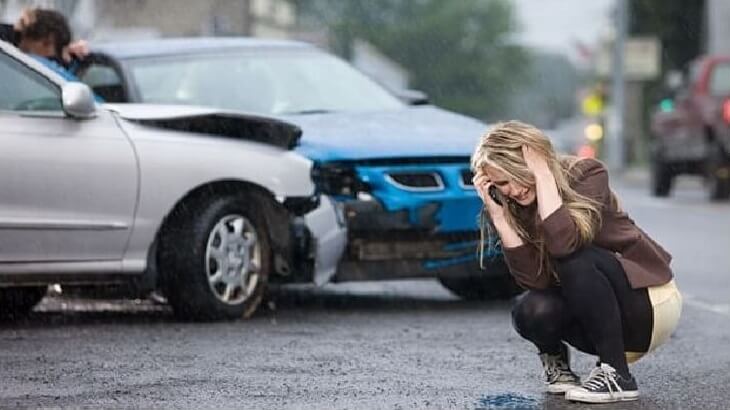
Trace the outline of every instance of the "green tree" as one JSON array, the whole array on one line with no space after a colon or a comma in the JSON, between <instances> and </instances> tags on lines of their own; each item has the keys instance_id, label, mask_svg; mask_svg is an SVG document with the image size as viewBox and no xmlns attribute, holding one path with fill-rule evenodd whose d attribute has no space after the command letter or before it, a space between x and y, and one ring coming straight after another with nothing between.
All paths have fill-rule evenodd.
<instances>
[{"instance_id":1,"label":"green tree","mask_svg":"<svg viewBox=\"0 0 730 410\"><path fill-rule=\"evenodd\" d=\"M436 104L464 113L489 120L504 116L510 106L510 95L527 77L529 59L526 51L513 42L516 27L510 2L503 0L461 0L457 1L426 0L293 0L297 5L303 24L326 25L332 34L334 50L347 59L353 39L360 38L371 43L410 72L413 86L426 92Z\"/></svg>"},{"instance_id":2,"label":"green tree","mask_svg":"<svg viewBox=\"0 0 730 410\"><path fill-rule=\"evenodd\" d=\"M660 39L662 46L662 67L664 72L673 69L682 69L701 52L702 48L704 19L705 0L629 0L629 34L634 35L654 35Z\"/></svg>"}]
</instances>

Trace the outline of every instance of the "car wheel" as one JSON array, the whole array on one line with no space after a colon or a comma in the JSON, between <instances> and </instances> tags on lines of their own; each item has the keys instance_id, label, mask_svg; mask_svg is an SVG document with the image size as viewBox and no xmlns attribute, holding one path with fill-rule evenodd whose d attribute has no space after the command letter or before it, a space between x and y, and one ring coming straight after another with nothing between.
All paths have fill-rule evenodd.
<instances>
[{"instance_id":1,"label":"car wheel","mask_svg":"<svg viewBox=\"0 0 730 410\"><path fill-rule=\"evenodd\" d=\"M652 160L651 169L651 183L652 195L656 197L668 197L670 193L674 176L670 166L663 158L660 154L656 154Z\"/></svg>"},{"instance_id":2,"label":"car wheel","mask_svg":"<svg viewBox=\"0 0 730 410\"><path fill-rule=\"evenodd\" d=\"M464 299L471 300L484 300L507 299L512 297L522 292L522 290L513 279L505 263L500 260L488 262L485 270L490 273L488 277L480 273L472 276L454 277L440 277L439 280L442 285L456 295Z\"/></svg>"},{"instance_id":3,"label":"car wheel","mask_svg":"<svg viewBox=\"0 0 730 410\"><path fill-rule=\"evenodd\" d=\"M256 309L260 303L267 284L271 261L270 243L264 218L259 209L259 204L249 196L237 195L228 195L209 200L202 200L192 203L185 204L174 212L166 223L159 245L159 264L162 290L177 316L184 319L209 320L249 317Z\"/></svg>"},{"instance_id":4,"label":"car wheel","mask_svg":"<svg viewBox=\"0 0 730 410\"><path fill-rule=\"evenodd\" d=\"M43 298L47 290L47 286L41 287L26 287L0 288L0 318L7 320L14 320L27 315Z\"/></svg>"},{"instance_id":5,"label":"car wheel","mask_svg":"<svg viewBox=\"0 0 730 410\"><path fill-rule=\"evenodd\" d=\"M730 161L725 153L723 148L719 145L715 143L711 148L707 161L707 175L709 186L709 195L711 200L725 200L730 198Z\"/></svg>"}]
</instances>

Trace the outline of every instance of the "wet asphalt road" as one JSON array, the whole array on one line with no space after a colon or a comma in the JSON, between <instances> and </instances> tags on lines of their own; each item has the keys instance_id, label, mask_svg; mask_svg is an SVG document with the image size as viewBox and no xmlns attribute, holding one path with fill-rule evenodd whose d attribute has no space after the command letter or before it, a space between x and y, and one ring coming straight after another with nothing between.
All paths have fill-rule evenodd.
<instances>
[{"instance_id":1,"label":"wet asphalt road","mask_svg":"<svg viewBox=\"0 0 730 410\"><path fill-rule=\"evenodd\" d=\"M533 348L511 329L509 317L510 302L466 302L456 299L432 280L328 286L324 289L299 288L278 290L254 318L246 321L206 324L176 322L166 307L146 302L94 302L47 298L28 321L0 325L0 407L289 408L556 408L576 409L589 408L542 394L540 363ZM730 408L730 237L730 204L708 204L697 181L682 180L677 194L667 201L647 198L641 177L630 176L618 187L626 207L642 227L663 243L675 256L674 266L679 285L685 294L685 307L679 328L670 342L632 367L643 394L639 402L597 408L648 409L721 409ZM590 370L594 358L578 354L574 367L583 376Z\"/></svg>"}]
</instances>

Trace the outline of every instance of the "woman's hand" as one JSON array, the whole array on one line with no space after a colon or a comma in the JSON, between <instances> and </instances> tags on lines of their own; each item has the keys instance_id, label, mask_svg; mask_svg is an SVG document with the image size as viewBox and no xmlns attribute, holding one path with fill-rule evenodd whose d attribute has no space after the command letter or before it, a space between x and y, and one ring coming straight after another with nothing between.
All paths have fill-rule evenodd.
<instances>
[{"instance_id":1,"label":"woman's hand","mask_svg":"<svg viewBox=\"0 0 730 410\"><path fill-rule=\"evenodd\" d=\"M495 202L489 194L489 188L492 184L487 175L480 172L478 172L473 179L474 186L479 196L482 200L488 213L493 220L504 217L504 213L505 211L503 207Z\"/></svg>"},{"instance_id":2,"label":"woman's hand","mask_svg":"<svg viewBox=\"0 0 730 410\"><path fill-rule=\"evenodd\" d=\"M533 149L526 145L522 146L523 157L528 168L535 176L536 178L543 177L548 175L552 175L546 159L545 157Z\"/></svg>"},{"instance_id":3,"label":"woman's hand","mask_svg":"<svg viewBox=\"0 0 730 410\"><path fill-rule=\"evenodd\" d=\"M506 206L501 206L494 201L489 194L489 189L493 184L485 174L478 172L473 179L474 186L483 202L490 218L501 240L504 247L511 248L520 246L524 243L515 230L508 223L505 215L508 211Z\"/></svg>"},{"instance_id":4,"label":"woman's hand","mask_svg":"<svg viewBox=\"0 0 730 410\"><path fill-rule=\"evenodd\" d=\"M546 158L538 152L524 144L522 147L523 157L527 166L533 174L535 178L535 188L539 215L544 220L561 206L563 202L558 190L555 178L551 171Z\"/></svg>"}]
</instances>

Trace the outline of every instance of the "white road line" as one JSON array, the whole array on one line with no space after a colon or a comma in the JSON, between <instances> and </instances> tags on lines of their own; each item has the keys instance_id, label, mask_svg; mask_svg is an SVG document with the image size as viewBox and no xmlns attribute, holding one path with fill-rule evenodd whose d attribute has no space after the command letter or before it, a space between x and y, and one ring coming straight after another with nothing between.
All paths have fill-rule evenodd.
<instances>
[{"instance_id":1,"label":"white road line","mask_svg":"<svg viewBox=\"0 0 730 410\"><path fill-rule=\"evenodd\" d=\"M700 300L691 295L683 294L683 303L689 306L703 310L727 316L730 316L730 304L718 304L708 303Z\"/></svg>"}]
</instances>

